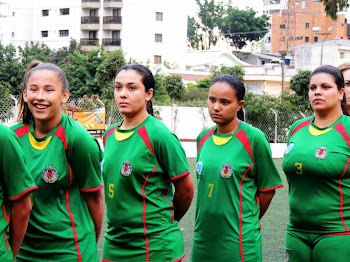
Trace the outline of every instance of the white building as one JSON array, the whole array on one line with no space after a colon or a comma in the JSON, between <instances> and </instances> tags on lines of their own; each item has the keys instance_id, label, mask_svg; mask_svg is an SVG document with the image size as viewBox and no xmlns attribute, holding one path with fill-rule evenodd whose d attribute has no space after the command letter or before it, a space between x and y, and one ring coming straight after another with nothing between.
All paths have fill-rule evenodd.
<instances>
[{"instance_id":1,"label":"white building","mask_svg":"<svg viewBox=\"0 0 350 262\"><path fill-rule=\"evenodd\" d=\"M313 70L317 67L322 64L327 64L337 66L345 62L350 62L350 40L340 39L334 39L322 42L314 43L307 44L295 47L295 68L305 70ZM320 62L322 57L322 63Z\"/></svg>"},{"instance_id":2,"label":"white building","mask_svg":"<svg viewBox=\"0 0 350 262\"><path fill-rule=\"evenodd\" d=\"M11 43L16 46L24 46L27 41L43 42L53 49L57 49L64 46L68 46L71 39L76 39L81 45L82 49L86 51L97 48L97 44L103 44L107 52L121 47L127 58L131 58L137 61L159 64L165 61L174 64L180 64L186 52L187 28L187 14L184 10L185 0L172 1L168 0L68 0L7 0L6 4L0 5L0 13L7 11L0 23L2 41L5 45Z\"/></svg>"}]
</instances>

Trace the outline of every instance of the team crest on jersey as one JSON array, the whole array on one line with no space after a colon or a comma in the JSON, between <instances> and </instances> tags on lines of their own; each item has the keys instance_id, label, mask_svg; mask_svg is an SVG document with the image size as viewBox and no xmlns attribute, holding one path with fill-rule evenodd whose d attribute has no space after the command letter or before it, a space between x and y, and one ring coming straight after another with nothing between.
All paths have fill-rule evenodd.
<instances>
[{"instance_id":1,"label":"team crest on jersey","mask_svg":"<svg viewBox=\"0 0 350 262\"><path fill-rule=\"evenodd\" d=\"M324 159L327 155L327 150L325 146L321 146L323 147L318 147L320 148L316 149L315 153L315 157L318 159Z\"/></svg>"},{"instance_id":2,"label":"team crest on jersey","mask_svg":"<svg viewBox=\"0 0 350 262\"><path fill-rule=\"evenodd\" d=\"M121 169L121 174L124 176L128 176L130 175L132 171L132 167L130 162L129 160L125 160L122 164Z\"/></svg>"},{"instance_id":3,"label":"team crest on jersey","mask_svg":"<svg viewBox=\"0 0 350 262\"><path fill-rule=\"evenodd\" d=\"M221 177L226 178L227 178L231 177L232 173L232 169L231 165L227 162L221 167L220 172Z\"/></svg>"},{"instance_id":4,"label":"team crest on jersey","mask_svg":"<svg viewBox=\"0 0 350 262\"><path fill-rule=\"evenodd\" d=\"M294 143L293 142L289 144L284 153L285 155L289 153L293 148L294 147Z\"/></svg>"},{"instance_id":5,"label":"team crest on jersey","mask_svg":"<svg viewBox=\"0 0 350 262\"><path fill-rule=\"evenodd\" d=\"M48 165L44 170L42 174L42 179L47 183L52 183L56 182L58 178L58 174L57 171L53 165Z\"/></svg>"},{"instance_id":6,"label":"team crest on jersey","mask_svg":"<svg viewBox=\"0 0 350 262\"><path fill-rule=\"evenodd\" d=\"M200 176L202 172L203 166L203 162L202 161L198 161L196 164L196 171L198 176Z\"/></svg>"}]
</instances>

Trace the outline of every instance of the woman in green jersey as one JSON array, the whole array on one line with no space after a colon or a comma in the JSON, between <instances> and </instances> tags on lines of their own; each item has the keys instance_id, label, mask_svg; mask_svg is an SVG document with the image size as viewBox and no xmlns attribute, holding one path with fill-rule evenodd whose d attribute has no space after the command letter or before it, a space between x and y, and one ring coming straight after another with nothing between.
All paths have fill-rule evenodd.
<instances>
[{"instance_id":1,"label":"woman in green jersey","mask_svg":"<svg viewBox=\"0 0 350 262\"><path fill-rule=\"evenodd\" d=\"M35 61L28 66L24 79L20 115L22 122L11 128L19 138L24 152L28 167L35 182L39 189L34 192L32 200L33 206L26 234L16 261L82 261L89 262L98 260L96 243L100 234L103 216L103 196L100 167L102 153L96 140L90 136L83 126L62 113L62 105L69 99L68 83L64 72L54 64Z\"/></svg>"},{"instance_id":2,"label":"woman in green jersey","mask_svg":"<svg viewBox=\"0 0 350 262\"><path fill-rule=\"evenodd\" d=\"M107 210L107 225L103 253L103 261L133 262L152 261L179 261L184 258L183 241L178 222L186 212L190 205L193 195L193 185L185 153L175 135L161 122L150 115L152 107L150 103L155 86L155 82L151 71L143 65L131 64L121 68L116 75L115 82L114 97L119 110L124 116L123 120L113 125L106 131L103 139L105 151L103 169L103 176L105 187L105 198Z\"/></svg>"},{"instance_id":3,"label":"woman in green jersey","mask_svg":"<svg viewBox=\"0 0 350 262\"><path fill-rule=\"evenodd\" d=\"M309 100L315 114L298 121L292 125L287 138L287 148L284 155L282 167L287 177L289 186L289 199L290 215L287 227L286 244L287 256L291 262L310 262L314 261L321 262L344 262L349 261L350 255L350 210L350 172L349 168L350 158L350 143L349 138L350 118L344 115L341 106L344 94L344 79L342 73L336 67L328 65L318 66L312 73L309 88Z\"/></svg>"},{"instance_id":4,"label":"woman in green jersey","mask_svg":"<svg viewBox=\"0 0 350 262\"><path fill-rule=\"evenodd\" d=\"M257 262L262 261L260 219L266 211L274 195L276 189L283 186L278 172L272 160L270 148L265 135L259 130L244 122L242 108L244 104L245 87L237 77L230 75L221 75L214 78L209 91L208 102L208 110L211 118L216 125L201 132L197 139L197 162L196 166L198 193L196 211L196 220L193 244L192 262L204 262L209 261L232 262L244 261Z\"/></svg>"}]
</instances>

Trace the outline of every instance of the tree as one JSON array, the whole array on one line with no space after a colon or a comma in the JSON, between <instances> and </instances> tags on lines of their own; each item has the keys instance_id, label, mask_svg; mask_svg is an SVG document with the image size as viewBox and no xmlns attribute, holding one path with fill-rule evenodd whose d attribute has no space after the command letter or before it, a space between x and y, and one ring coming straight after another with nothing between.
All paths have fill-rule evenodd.
<instances>
[{"instance_id":1,"label":"tree","mask_svg":"<svg viewBox=\"0 0 350 262\"><path fill-rule=\"evenodd\" d=\"M23 48L19 46L18 48L19 54L20 57L24 67L25 68L34 60L38 60L44 62L52 62L54 56L54 52L44 43L40 43L38 42L34 43L32 40L29 44L27 41L24 48Z\"/></svg>"},{"instance_id":2,"label":"tree","mask_svg":"<svg viewBox=\"0 0 350 262\"><path fill-rule=\"evenodd\" d=\"M196 2L199 7L198 17L199 21L198 22L193 18L189 18L188 25L188 43L193 48L205 50L210 48L213 44L214 47L220 38L225 39L230 45L239 49L245 46L248 41L258 41L266 34L269 25L268 18L265 14L257 18L256 13L253 9L240 10L228 4L224 4L221 2L215 3L215 0L204 0L203 5L200 0L196 0Z\"/></svg>"},{"instance_id":3,"label":"tree","mask_svg":"<svg viewBox=\"0 0 350 262\"><path fill-rule=\"evenodd\" d=\"M326 15L330 16L333 20L336 20L337 18L337 14L338 10L347 7L349 7L349 3L348 0L319 0L324 3L326 14Z\"/></svg>"},{"instance_id":4,"label":"tree","mask_svg":"<svg viewBox=\"0 0 350 262\"><path fill-rule=\"evenodd\" d=\"M170 76L166 76L164 79L163 83L170 97L175 100L180 100L182 97L185 91L185 87L182 81L182 80L181 76L176 75L172 75Z\"/></svg>"},{"instance_id":5,"label":"tree","mask_svg":"<svg viewBox=\"0 0 350 262\"><path fill-rule=\"evenodd\" d=\"M309 70L298 70L298 73L291 78L290 83L290 88L303 98L304 102L308 100L308 92L311 75L312 72Z\"/></svg>"},{"instance_id":6,"label":"tree","mask_svg":"<svg viewBox=\"0 0 350 262\"><path fill-rule=\"evenodd\" d=\"M235 76L243 82L243 80L245 73L244 69L240 66L236 66L238 65L232 67L222 66L221 68L217 69L212 72L212 77L213 77L224 74L229 74Z\"/></svg>"}]
</instances>

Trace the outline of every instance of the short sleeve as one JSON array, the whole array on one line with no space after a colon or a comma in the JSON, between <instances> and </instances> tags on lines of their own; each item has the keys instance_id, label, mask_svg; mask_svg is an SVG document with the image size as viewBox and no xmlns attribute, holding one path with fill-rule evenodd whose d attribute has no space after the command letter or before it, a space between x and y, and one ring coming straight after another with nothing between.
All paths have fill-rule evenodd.
<instances>
[{"instance_id":1,"label":"short sleeve","mask_svg":"<svg viewBox=\"0 0 350 262\"><path fill-rule=\"evenodd\" d=\"M165 173L169 175L171 181L184 176L190 174L189 168L185 152L180 143L178 139L174 134L169 131L157 136L155 148L155 153L158 161Z\"/></svg>"},{"instance_id":2,"label":"short sleeve","mask_svg":"<svg viewBox=\"0 0 350 262\"><path fill-rule=\"evenodd\" d=\"M101 164L103 153L97 140L88 133L85 129L81 129L79 133L75 133L75 134L70 145L69 154L69 161L73 171L73 175L77 178L80 190L84 192L90 192L97 191L102 188L101 175Z\"/></svg>"},{"instance_id":3,"label":"short sleeve","mask_svg":"<svg viewBox=\"0 0 350 262\"><path fill-rule=\"evenodd\" d=\"M258 132L254 139L254 154L253 156L254 170L256 178L257 187L259 191L269 191L278 188L283 187L282 181L279 174L277 169L273 161L270 146L265 136L262 132Z\"/></svg>"},{"instance_id":4,"label":"short sleeve","mask_svg":"<svg viewBox=\"0 0 350 262\"><path fill-rule=\"evenodd\" d=\"M20 146L19 141L16 135L11 131L1 127L0 132L2 133L0 136L0 150L1 172L2 180L4 183L5 190L8 196L9 200L15 200L19 198L25 194L37 188L34 181L27 168L26 165L23 152Z\"/></svg>"}]
</instances>

